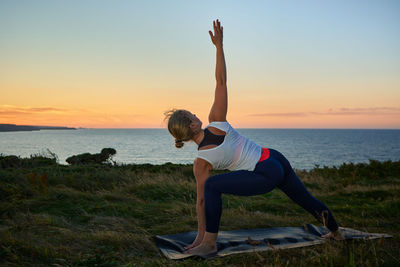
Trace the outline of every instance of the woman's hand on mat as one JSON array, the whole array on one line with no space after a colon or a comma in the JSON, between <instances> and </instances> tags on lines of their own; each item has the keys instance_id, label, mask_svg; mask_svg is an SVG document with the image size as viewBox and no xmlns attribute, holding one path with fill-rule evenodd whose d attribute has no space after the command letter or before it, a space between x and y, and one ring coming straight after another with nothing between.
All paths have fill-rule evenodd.
<instances>
[{"instance_id":1,"label":"woman's hand on mat","mask_svg":"<svg viewBox=\"0 0 400 267\"><path fill-rule=\"evenodd\" d=\"M218 20L214 21L213 22L214 35L211 30L209 32L212 42L216 47L221 46L222 46L223 40L223 28L221 25L220 21L217 19Z\"/></svg>"},{"instance_id":2,"label":"woman's hand on mat","mask_svg":"<svg viewBox=\"0 0 400 267\"><path fill-rule=\"evenodd\" d=\"M203 236L199 237L201 236L197 235L196 238L191 245L185 247L185 250L188 250L197 246L200 245L203 239Z\"/></svg>"}]
</instances>

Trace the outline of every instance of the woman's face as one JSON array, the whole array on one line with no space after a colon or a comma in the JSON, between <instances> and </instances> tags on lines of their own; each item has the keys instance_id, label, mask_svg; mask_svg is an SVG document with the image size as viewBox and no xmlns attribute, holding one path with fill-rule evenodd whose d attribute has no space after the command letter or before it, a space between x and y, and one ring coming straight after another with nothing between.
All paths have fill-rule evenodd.
<instances>
[{"instance_id":1,"label":"woman's face","mask_svg":"<svg viewBox=\"0 0 400 267\"><path fill-rule=\"evenodd\" d=\"M190 126L194 132L195 131L201 129L202 123L200 119L199 118L198 119L196 115L191 113L192 112L189 112L189 116L191 120L191 122Z\"/></svg>"}]
</instances>

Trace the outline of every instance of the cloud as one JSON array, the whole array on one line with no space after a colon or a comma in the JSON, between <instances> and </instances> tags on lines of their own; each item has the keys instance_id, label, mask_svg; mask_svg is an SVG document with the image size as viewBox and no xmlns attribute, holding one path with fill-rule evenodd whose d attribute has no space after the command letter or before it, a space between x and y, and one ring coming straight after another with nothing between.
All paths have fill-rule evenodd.
<instances>
[{"instance_id":1,"label":"cloud","mask_svg":"<svg viewBox=\"0 0 400 267\"><path fill-rule=\"evenodd\" d=\"M99 110L83 108L75 108L71 109L51 107L36 107L24 106L0 105L0 118L13 118L21 116L40 115L47 117L51 115L74 117L81 117L83 116L92 119L96 117L106 122L120 122L124 118L142 117L147 114L143 114L129 113L128 111L124 113L116 113L110 114L109 110Z\"/></svg>"},{"instance_id":2,"label":"cloud","mask_svg":"<svg viewBox=\"0 0 400 267\"><path fill-rule=\"evenodd\" d=\"M370 107L366 108L341 108L337 110L331 109L326 112L323 112L319 114L317 112L317 115L400 115L400 108L396 107Z\"/></svg>"},{"instance_id":3,"label":"cloud","mask_svg":"<svg viewBox=\"0 0 400 267\"><path fill-rule=\"evenodd\" d=\"M316 115L320 115L324 116L328 115L333 116L341 116L364 115L374 116L379 115L400 115L400 107L368 107L366 108L346 108L330 109L326 111L320 111L302 112L280 113L268 113L250 114L247 116L262 117L303 117Z\"/></svg>"},{"instance_id":4,"label":"cloud","mask_svg":"<svg viewBox=\"0 0 400 267\"><path fill-rule=\"evenodd\" d=\"M291 113L267 113L253 114L249 114L249 116L266 117L303 117L308 115L307 113L301 112L295 112Z\"/></svg>"},{"instance_id":5,"label":"cloud","mask_svg":"<svg viewBox=\"0 0 400 267\"><path fill-rule=\"evenodd\" d=\"M68 111L65 109L56 108L50 107L44 107L40 108L30 108L30 111L35 112L40 112L55 111Z\"/></svg>"},{"instance_id":6,"label":"cloud","mask_svg":"<svg viewBox=\"0 0 400 267\"><path fill-rule=\"evenodd\" d=\"M0 108L0 116L9 116L22 115L26 115L42 113L61 113L68 112L68 110L66 109L50 107L20 107L8 105L1 105Z\"/></svg>"}]
</instances>

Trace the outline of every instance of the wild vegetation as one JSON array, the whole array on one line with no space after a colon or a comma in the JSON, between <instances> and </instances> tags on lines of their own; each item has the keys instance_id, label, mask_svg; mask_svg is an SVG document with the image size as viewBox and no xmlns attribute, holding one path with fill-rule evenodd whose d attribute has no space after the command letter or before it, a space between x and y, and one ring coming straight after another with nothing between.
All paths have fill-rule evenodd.
<instances>
[{"instance_id":1,"label":"wild vegetation","mask_svg":"<svg viewBox=\"0 0 400 267\"><path fill-rule=\"evenodd\" d=\"M391 239L369 240L333 241L321 245L302 248L240 254L209 260L194 258L178 261L168 260L161 255L154 242L154 236L195 230L197 225L195 208L196 188L191 165L166 164L158 165L145 164L141 165L94 164L66 166L57 163L56 157L35 155L24 159L17 157L0 155L0 265L5 266L224 266L358 266L400 266L400 161L377 162L372 160L367 164L346 164L336 167L316 167L310 171L298 170L297 173L312 193L328 205L341 225L369 232L380 232L394 235ZM224 209L221 222L221 230L283 226L300 226L306 223L318 224L313 217L297 206L278 189L267 194L251 197L223 196Z\"/></svg>"}]
</instances>

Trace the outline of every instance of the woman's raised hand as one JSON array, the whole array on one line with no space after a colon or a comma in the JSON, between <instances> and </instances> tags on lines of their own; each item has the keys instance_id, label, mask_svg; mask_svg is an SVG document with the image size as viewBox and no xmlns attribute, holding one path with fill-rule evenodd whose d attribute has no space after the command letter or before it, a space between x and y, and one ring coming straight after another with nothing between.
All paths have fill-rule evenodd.
<instances>
[{"instance_id":1,"label":"woman's raised hand","mask_svg":"<svg viewBox=\"0 0 400 267\"><path fill-rule=\"evenodd\" d=\"M223 28L221 25L220 21L218 19L215 21L213 21L214 35L211 30L209 32L212 42L215 46L222 46L223 40Z\"/></svg>"}]
</instances>

